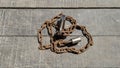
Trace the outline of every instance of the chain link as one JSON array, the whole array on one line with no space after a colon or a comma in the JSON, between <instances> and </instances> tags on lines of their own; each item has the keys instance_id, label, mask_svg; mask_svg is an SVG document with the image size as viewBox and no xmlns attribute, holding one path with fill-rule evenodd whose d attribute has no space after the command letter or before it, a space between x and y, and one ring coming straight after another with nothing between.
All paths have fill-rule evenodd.
<instances>
[{"instance_id":1,"label":"chain link","mask_svg":"<svg viewBox=\"0 0 120 68\"><path fill-rule=\"evenodd\" d=\"M70 16L66 16L64 21L66 20L70 22L71 24L69 28L66 28L62 29L59 33L59 28L60 28L55 22L59 19L60 19L63 14L61 12L60 14L54 17L50 20L49 21L45 21L45 22L38 31L38 35L39 49L42 50L49 49L53 52L58 53L58 54L67 52L72 53L78 54L82 53L88 49L89 47L93 45L93 41L92 37L88 31L87 31L85 26L77 25L76 20L74 19ZM65 47L67 44L72 45L74 44L68 44L71 42L63 40L72 33L75 29L82 31L82 33L87 39L87 44L85 46L81 47L79 48L81 49L77 49L73 47ZM46 27L47 29L47 31L50 38L50 44L46 45L42 45L42 36L43 38L42 33L42 29L43 31ZM53 32L52 28L54 28L56 31L57 32L53 34Z\"/></svg>"}]
</instances>

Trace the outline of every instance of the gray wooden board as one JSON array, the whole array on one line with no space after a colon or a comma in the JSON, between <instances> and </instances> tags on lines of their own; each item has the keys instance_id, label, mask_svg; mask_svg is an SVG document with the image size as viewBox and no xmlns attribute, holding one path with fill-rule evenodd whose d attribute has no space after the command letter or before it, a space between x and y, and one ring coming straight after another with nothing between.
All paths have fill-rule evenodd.
<instances>
[{"instance_id":1,"label":"gray wooden board","mask_svg":"<svg viewBox=\"0 0 120 68\"><path fill-rule=\"evenodd\" d=\"M120 67L120 48L120 41L119 43L120 37L112 36L114 37L93 37L94 41L94 46L90 47L87 51L83 53L78 55L69 53L58 54L54 53L49 50L38 50L38 48L37 48L39 44L38 45L37 38L35 37L0 37L0 68L14 68L12 67L19 68L72 68L89 67ZM46 39L49 37L45 37ZM48 39L46 42L48 43Z\"/></svg>"},{"instance_id":2,"label":"gray wooden board","mask_svg":"<svg viewBox=\"0 0 120 68\"><path fill-rule=\"evenodd\" d=\"M78 24L86 26L89 32L93 35L120 35L120 9L0 9L0 35L36 35L37 33L37 29L39 29L41 25L46 21L44 20L49 20L53 17L61 12L62 12L67 15L71 16L77 20ZM79 35L79 32L75 32L75 33L72 34L74 35ZM47 34L47 32L45 31L42 32L45 34Z\"/></svg>"},{"instance_id":3,"label":"gray wooden board","mask_svg":"<svg viewBox=\"0 0 120 68\"><path fill-rule=\"evenodd\" d=\"M120 3L119 5L120 1L120 0L0 0L0 7L120 7Z\"/></svg>"}]
</instances>

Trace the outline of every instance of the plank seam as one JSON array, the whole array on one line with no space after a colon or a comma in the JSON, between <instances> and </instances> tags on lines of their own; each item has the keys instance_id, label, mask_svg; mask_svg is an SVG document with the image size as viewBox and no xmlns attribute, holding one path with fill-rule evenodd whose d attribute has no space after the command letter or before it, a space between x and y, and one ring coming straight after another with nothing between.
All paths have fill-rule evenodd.
<instances>
[{"instance_id":1,"label":"plank seam","mask_svg":"<svg viewBox=\"0 0 120 68\"><path fill-rule=\"evenodd\" d=\"M37 35L0 35L0 37L37 37ZM111 36L120 37L120 35L91 35L94 37L102 37L100 36L109 37ZM72 36L79 36L83 37L83 35L69 35ZM47 37L49 35L44 35L42 36Z\"/></svg>"},{"instance_id":2,"label":"plank seam","mask_svg":"<svg viewBox=\"0 0 120 68\"><path fill-rule=\"evenodd\" d=\"M0 7L0 9L120 9L120 7Z\"/></svg>"}]
</instances>

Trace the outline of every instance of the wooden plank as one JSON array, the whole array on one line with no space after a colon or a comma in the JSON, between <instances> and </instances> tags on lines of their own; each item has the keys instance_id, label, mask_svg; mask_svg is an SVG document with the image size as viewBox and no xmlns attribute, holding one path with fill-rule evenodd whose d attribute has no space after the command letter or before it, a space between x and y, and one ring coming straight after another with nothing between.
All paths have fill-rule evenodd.
<instances>
[{"instance_id":1,"label":"wooden plank","mask_svg":"<svg viewBox=\"0 0 120 68\"><path fill-rule=\"evenodd\" d=\"M93 35L120 35L120 29L119 31L120 27L119 28L120 24L120 10L118 9L33 9L35 10L31 9L0 9L1 17L0 19L3 21L0 21L0 34L3 35L36 35L37 33L37 29L39 29L41 25L46 21L44 20L48 20L50 19L56 15L60 13L58 12L62 12L67 15L71 16L76 19L79 24L82 25L86 26L89 32ZM79 32L74 32L76 33L72 33L75 35L79 35ZM44 31L43 30L44 34L48 34L46 33L48 32ZM4 11L4 16L3 14Z\"/></svg>"},{"instance_id":2,"label":"wooden plank","mask_svg":"<svg viewBox=\"0 0 120 68\"><path fill-rule=\"evenodd\" d=\"M119 5L120 1L118 0L51 0L53 1L46 0L0 0L0 7L120 7L120 3Z\"/></svg>"},{"instance_id":3,"label":"wooden plank","mask_svg":"<svg viewBox=\"0 0 120 68\"><path fill-rule=\"evenodd\" d=\"M9 68L18 67L23 68L27 67L34 68L34 67L41 68L57 68L71 68L88 67L120 67L120 60L119 62L120 56L120 41L119 43L120 37L115 37L115 36L113 37L94 37L94 46L90 47L87 51L82 54L77 55L69 53L57 54L52 52L48 50L39 50L37 49L38 45L37 38L35 37L0 37L0 67L3 68ZM45 39L48 39L48 37L45 37ZM84 41L84 38L82 38L82 41ZM45 42L48 43L48 40ZM81 44L80 42L79 46Z\"/></svg>"},{"instance_id":4,"label":"wooden plank","mask_svg":"<svg viewBox=\"0 0 120 68\"><path fill-rule=\"evenodd\" d=\"M5 15L5 11L4 10L0 10L0 35L3 31L2 32L3 28L1 28L5 26L4 23Z\"/></svg>"}]
</instances>

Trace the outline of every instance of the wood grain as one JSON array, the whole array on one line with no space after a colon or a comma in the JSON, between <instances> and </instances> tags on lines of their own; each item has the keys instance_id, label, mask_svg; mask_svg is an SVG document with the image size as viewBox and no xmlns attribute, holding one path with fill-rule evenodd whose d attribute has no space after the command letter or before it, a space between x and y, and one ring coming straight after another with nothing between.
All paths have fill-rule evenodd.
<instances>
[{"instance_id":1,"label":"wood grain","mask_svg":"<svg viewBox=\"0 0 120 68\"><path fill-rule=\"evenodd\" d=\"M48 50L38 50L38 45L37 38L35 37L0 37L0 64L1 68L14 68L12 67L24 68L28 67L33 68L38 67L36 68L42 67L46 68L47 67L54 68L58 67L59 68L64 68L68 67L71 68L88 67L120 67L120 60L119 62L120 56L120 41L119 43L120 37L94 37L94 46L90 47L85 53L77 55L69 53L59 54L54 53ZM48 39L48 37L45 37L45 39ZM48 40L46 40L46 43L48 43ZM82 41L84 41L83 38ZM81 44L82 43L78 44L81 45Z\"/></svg>"},{"instance_id":2,"label":"wood grain","mask_svg":"<svg viewBox=\"0 0 120 68\"><path fill-rule=\"evenodd\" d=\"M0 68L70 68L91 67L120 67L120 41L119 43L120 37L120 0L0 0ZM94 42L94 46L90 47L85 53L77 55L69 53L59 54L54 53L49 50L38 50L38 43L36 35L37 35L37 31L45 20L49 20L50 19L54 16L60 13L61 12L62 12L66 15L72 16L72 17L76 19L79 25L83 25L87 27L89 33L91 33L93 37ZM78 48L82 45L85 45L86 41L85 37L81 37L82 41L76 46L74 47ZM81 35L81 32L75 31L70 38L73 38L78 37L78 35ZM48 36L44 36L43 39L43 44L48 44L49 40ZM48 35L47 34L46 30L43 31L44 35ZM75 8L77 9L72 9Z\"/></svg>"},{"instance_id":3,"label":"wood grain","mask_svg":"<svg viewBox=\"0 0 120 68\"><path fill-rule=\"evenodd\" d=\"M119 5L120 1L120 0L113 0L115 1L111 0L51 0L53 1L47 0L0 0L0 7L120 7L120 3Z\"/></svg>"},{"instance_id":4,"label":"wood grain","mask_svg":"<svg viewBox=\"0 0 120 68\"><path fill-rule=\"evenodd\" d=\"M37 29L39 29L41 25L46 21L44 20L49 20L56 15L60 13L58 12L62 12L67 15L71 16L76 19L76 21L80 24L78 25L83 25L87 27L88 31L93 35L111 35L112 36L116 35L120 35L120 10L118 9L90 9L92 10L88 9L33 9L35 10L31 9L0 9L0 34L3 35L36 35L37 33ZM74 32L73 35L79 35L80 32ZM45 31L42 32L45 34L47 34L47 32Z\"/></svg>"}]
</instances>

